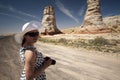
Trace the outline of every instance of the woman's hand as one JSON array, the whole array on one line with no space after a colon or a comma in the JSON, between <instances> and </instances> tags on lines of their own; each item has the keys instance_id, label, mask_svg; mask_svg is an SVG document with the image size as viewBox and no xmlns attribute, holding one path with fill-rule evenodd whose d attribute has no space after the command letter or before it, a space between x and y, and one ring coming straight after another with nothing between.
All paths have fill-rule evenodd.
<instances>
[{"instance_id":1,"label":"woman's hand","mask_svg":"<svg viewBox=\"0 0 120 80\"><path fill-rule=\"evenodd\" d=\"M52 59L50 58L47 60L45 60L43 66L45 69L51 65L52 61Z\"/></svg>"}]
</instances>

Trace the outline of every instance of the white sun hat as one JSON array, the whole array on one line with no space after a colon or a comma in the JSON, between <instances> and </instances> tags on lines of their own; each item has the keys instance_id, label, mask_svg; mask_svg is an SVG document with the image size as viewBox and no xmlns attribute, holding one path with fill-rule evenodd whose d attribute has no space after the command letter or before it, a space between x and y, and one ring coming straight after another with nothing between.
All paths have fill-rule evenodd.
<instances>
[{"instance_id":1,"label":"white sun hat","mask_svg":"<svg viewBox=\"0 0 120 80\"><path fill-rule=\"evenodd\" d=\"M17 43L21 44L23 39L24 34L25 34L30 31L34 30L38 30L38 32L41 25L40 22L36 21L30 21L32 22L28 22L23 25L21 33L16 34L14 37Z\"/></svg>"}]
</instances>

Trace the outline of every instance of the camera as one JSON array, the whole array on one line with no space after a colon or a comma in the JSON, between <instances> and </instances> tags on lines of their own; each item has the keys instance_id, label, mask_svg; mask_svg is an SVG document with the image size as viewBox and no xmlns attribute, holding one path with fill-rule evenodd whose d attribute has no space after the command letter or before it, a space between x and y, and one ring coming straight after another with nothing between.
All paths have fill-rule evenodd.
<instances>
[{"instance_id":1,"label":"camera","mask_svg":"<svg viewBox=\"0 0 120 80\"><path fill-rule=\"evenodd\" d=\"M55 65L56 63L56 62L53 58L52 61L51 65ZM47 60L51 58L49 57L45 57L46 58L44 58L46 62Z\"/></svg>"}]
</instances>

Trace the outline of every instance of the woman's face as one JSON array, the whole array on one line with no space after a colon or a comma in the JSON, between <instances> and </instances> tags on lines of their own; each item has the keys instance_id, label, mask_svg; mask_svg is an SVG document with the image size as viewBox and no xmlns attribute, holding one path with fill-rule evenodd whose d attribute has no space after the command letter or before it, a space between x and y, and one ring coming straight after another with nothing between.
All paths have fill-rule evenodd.
<instances>
[{"instance_id":1,"label":"woman's face","mask_svg":"<svg viewBox=\"0 0 120 80\"><path fill-rule=\"evenodd\" d=\"M27 43L35 43L38 39L39 35L39 31L37 30L33 30L29 32L28 31L25 35L25 38Z\"/></svg>"}]
</instances>

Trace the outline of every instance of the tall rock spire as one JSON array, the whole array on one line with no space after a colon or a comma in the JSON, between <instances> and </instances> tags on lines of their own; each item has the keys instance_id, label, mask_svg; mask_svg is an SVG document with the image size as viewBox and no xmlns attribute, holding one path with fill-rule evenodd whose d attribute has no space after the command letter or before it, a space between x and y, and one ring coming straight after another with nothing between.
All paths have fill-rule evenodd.
<instances>
[{"instance_id":1,"label":"tall rock spire","mask_svg":"<svg viewBox=\"0 0 120 80\"><path fill-rule=\"evenodd\" d=\"M43 25L41 33L44 34L50 34L51 35L61 33L60 29L59 31L56 25L56 21L55 14L53 6L48 6L44 8L43 16L42 23L42 27Z\"/></svg>"},{"instance_id":2,"label":"tall rock spire","mask_svg":"<svg viewBox=\"0 0 120 80\"><path fill-rule=\"evenodd\" d=\"M87 8L86 15L85 15L83 23L81 27L90 31L95 30L101 30L106 28L105 23L104 25L103 21L100 9L100 0L87 0L87 5L88 3Z\"/></svg>"}]
</instances>

